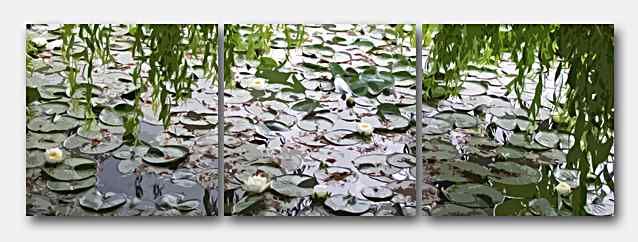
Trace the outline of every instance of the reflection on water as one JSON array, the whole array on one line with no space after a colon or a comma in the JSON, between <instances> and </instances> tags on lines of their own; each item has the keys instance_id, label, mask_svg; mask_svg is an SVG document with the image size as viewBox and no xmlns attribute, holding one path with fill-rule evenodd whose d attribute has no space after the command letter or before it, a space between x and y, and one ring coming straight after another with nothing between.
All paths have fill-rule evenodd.
<instances>
[{"instance_id":1,"label":"reflection on water","mask_svg":"<svg viewBox=\"0 0 638 242\"><path fill-rule=\"evenodd\" d=\"M64 71L65 65L59 53L61 42L57 25L34 25L27 30L29 37L43 39L46 44L38 48L38 58L34 59L35 72L27 77L27 89L39 93L39 98L28 105L29 118L27 125L27 203L26 214L31 215L77 216L129 216L136 215L151 216L209 216L217 214L216 203L218 196L215 191L217 178L216 135L214 131L217 120L215 109L216 93L210 80L200 79L202 71L195 66L189 66L195 81L193 97L181 103L173 103L169 127L164 128L152 110L150 92L144 92L141 99L144 116L140 121L138 144L123 141L124 118L131 114L135 89L129 72L136 64L130 56L130 43L127 26L114 26L114 31L121 34L111 36L111 52L117 63L96 66L92 84L80 76L78 80L79 88L73 96L69 90ZM96 119L91 125L87 122L84 101L90 89ZM59 161L47 159L45 150L61 149L63 159ZM194 140L212 137L215 143L196 144ZM78 40L74 49L82 50L85 44Z\"/></svg>"}]
</instances>

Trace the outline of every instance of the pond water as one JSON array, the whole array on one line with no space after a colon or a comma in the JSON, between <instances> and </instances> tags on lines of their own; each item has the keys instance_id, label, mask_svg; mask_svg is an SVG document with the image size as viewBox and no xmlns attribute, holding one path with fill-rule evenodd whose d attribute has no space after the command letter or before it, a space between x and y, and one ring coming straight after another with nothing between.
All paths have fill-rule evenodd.
<instances>
[{"instance_id":1,"label":"pond water","mask_svg":"<svg viewBox=\"0 0 638 242\"><path fill-rule=\"evenodd\" d=\"M165 128L152 109L150 91L143 92L141 96L143 116L140 120L139 142L135 144L123 141L124 119L133 109L136 87L130 74L136 63L132 58L131 51L132 39L126 26L113 26L110 50L115 60L113 64L95 64L92 83L78 75L78 90L72 95L64 71L66 67L60 55L61 40L59 25L31 25L27 32L28 38L44 40L37 50L37 59L33 60L34 72L27 75L27 92L38 94L36 100L28 104L26 137L27 159L27 215L64 216L134 216L209 216L217 214L217 140L216 89L210 80L203 79L203 71L195 64L188 66L194 81L192 98L180 103L172 103L170 125ZM86 118L85 93L90 90L96 121L90 124ZM64 153L61 161L46 160L45 150L59 148ZM73 53L81 53L86 47L82 41L75 41ZM189 57L191 63L197 63L197 57ZM85 71L86 62L78 64Z\"/></svg>"},{"instance_id":2,"label":"pond water","mask_svg":"<svg viewBox=\"0 0 638 242\"><path fill-rule=\"evenodd\" d=\"M332 216L336 215L389 216L412 216L416 214L415 189L416 172L415 145L415 105L416 101L415 68L416 50L410 47L409 38L399 44L392 26L382 25L304 25L304 41L299 47L288 43L283 27L275 29L270 51L258 60L252 60L240 52L235 58L235 87L227 90L224 104L225 140L225 214L256 216ZM361 123L369 124L375 129L369 137L361 132ZM234 26L245 37L255 26ZM346 81L352 89L344 91L340 84ZM351 74L335 72L335 65ZM405 31L409 31L412 26L405 26ZM357 76L360 81L354 80L351 76Z\"/></svg>"},{"instance_id":3,"label":"pond water","mask_svg":"<svg viewBox=\"0 0 638 242\"><path fill-rule=\"evenodd\" d=\"M588 184L586 213L599 216L614 215L614 192L601 176L599 181L591 176L588 182L579 182L579 171L566 168L566 154L574 144L574 136L568 132L553 104L565 102L560 93L565 91L566 70L554 80L552 69L545 78L542 88L541 108L535 120L530 120L526 109L532 101L537 83L536 79L528 79L519 103L516 93L509 93L505 87L516 76L515 64L505 55L504 60L496 66L477 66L466 73L466 79L459 90L459 95L425 104L423 108L424 116L423 143L424 171L424 186L422 192L425 214L436 216L493 216L536 215L550 216L571 215L570 193L580 185ZM613 175L614 162L613 153L606 162L596 169L596 175L606 171ZM569 185L560 190L555 188L562 181Z\"/></svg>"}]
</instances>

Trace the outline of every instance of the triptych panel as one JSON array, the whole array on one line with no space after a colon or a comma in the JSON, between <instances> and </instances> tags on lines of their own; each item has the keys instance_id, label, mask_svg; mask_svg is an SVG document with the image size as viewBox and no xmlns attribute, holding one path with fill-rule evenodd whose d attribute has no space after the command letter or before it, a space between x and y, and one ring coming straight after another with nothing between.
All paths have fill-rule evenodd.
<instances>
[{"instance_id":1,"label":"triptych panel","mask_svg":"<svg viewBox=\"0 0 638 242\"><path fill-rule=\"evenodd\" d=\"M614 34L612 25L421 25L397 24L209 24L163 25L144 24L122 25L33 25L26 28L26 214L36 216L517 216L614 216Z\"/></svg>"}]
</instances>

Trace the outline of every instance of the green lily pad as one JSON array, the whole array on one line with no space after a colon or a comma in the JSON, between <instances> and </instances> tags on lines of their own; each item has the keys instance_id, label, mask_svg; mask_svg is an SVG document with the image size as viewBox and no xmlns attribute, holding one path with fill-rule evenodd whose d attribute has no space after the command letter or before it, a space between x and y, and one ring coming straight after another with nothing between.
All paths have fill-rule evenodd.
<instances>
[{"instance_id":1,"label":"green lily pad","mask_svg":"<svg viewBox=\"0 0 638 242\"><path fill-rule=\"evenodd\" d=\"M445 195L449 200L453 202L464 206L476 208L487 207L491 207L496 204L503 202L504 196L499 192L492 187L480 184L460 184L456 185L453 185L444 190Z\"/></svg>"},{"instance_id":2,"label":"green lily pad","mask_svg":"<svg viewBox=\"0 0 638 242\"><path fill-rule=\"evenodd\" d=\"M115 150L120 147L123 143L121 136L112 136L108 138L90 140L86 139L82 140L77 140L82 142L79 147L80 152L92 155L97 154L101 154L109 152Z\"/></svg>"},{"instance_id":3,"label":"green lily pad","mask_svg":"<svg viewBox=\"0 0 638 242\"><path fill-rule=\"evenodd\" d=\"M531 150L546 150L550 148L548 148L529 139L527 135L524 133L515 133L510 136L508 141L511 145Z\"/></svg>"},{"instance_id":4,"label":"green lily pad","mask_svg":"<svg viewBox=\"0 0 638 242\"><path fill-rule=\"evenodd\" d=\"M291 109L296 111L303 112L312 112L312 111L320 106L320 103L317 101L311 99L307 99L296 103L291 106Z\"/></svg>"},{"instance_id":5,"label":"green lily pad","mask_svg":"<svg viewBox=\"0 0 638 242\"><path fill-rule=\"evenodd\" d=\"M531 123L529 120L527 120L519 118L499 118L494 121L496 125L504 129L509 130L514 130L517 128L522 131L526 131L529 127Z\"/></svg>"},{"instance_id":6,"label":"green lily pad","mask_svg":"<svg viewBox=\"0 0 638 242\"><path fill-rule=\"evenodd\" d=\"M55 101L51 102L48 102L35 105L32 105L34 111L35 111L42 114L49 115L57 115L65 113L69 107L69 105L65 102L60 102Z\"/></svg>"},{"instance_id":7,"label":"green lily pad","mask_svg":"<svg viewBox=\"0 0 638 242\"><path fill-rule=\"evenodd\" d=\"M86 103L76 103L78 104L73 104L66 110L68 115L71 117L82 120L86 118Z\"/></svg>"},{"instance_id":8,"label":"green lily pad","mask_svg":"<svg viewBox=\"0 0 638 242\"><path fill-rule=\"evenodd\" d=\"M53 117L39 117L32 119L27 125L27 129L38 132L51 132L66 131L74 128L80 125L80 121L71 117L63 116L55 116Z\"/></svg>"},{"instance_id":9,"label":"green lily pad","mask_svg":"<svg viewBox=\"0 0 638 242\"><path fill-rule=\"evenodd\" d=\"M124 120L121 114L116 111L109 109L105 109L100 112L99 117L100 121L108 125L115 126L119 126L123 125L124 121Z\"/></svg>"},{"instance_id":10,"label":"green lily pad","mask_svg":"<svg viewBox=\"0 0 638 242\"><path fill-rule=\"evenodd\" d=\"M365 187L361 192L363 196L372 201L376 201L377 202L390 200L394 195L393 191L390 189L386 187L382 186L375 186L373 187Z\"/></svg>"},{"instance_id":11,"label":"green lily pad","mask_svg":"<svg viewBox=\"0 0 638 242\"><path fill-rule=\"evenodd\" d=\"M314 186L317 185L317 181L313 176L297 175L283 175L273 179L271 186L273 190L280 194L291 197L303 197L312 195Z\"/></svg>"},{"instance_id":12,"label":"green lily pad","mask_svg":"<svg viewBox=\"0 0 638 242\"><path fill-rule=\"evenodd\" d=\"M66 139L66 135L58 133L53 133L49 134L45 133L33 133L29 132L26 138L26 149L39 149L44 150L52 148L61 146L65 139Z\"/></svg>"},{"instance_id":13,"label":"green lily pad","mask_svg":"<svg viewBox=\"0 0 638 242\"><path fill-rule=\"evenodd\" d=\"M485 94L487 91L487 87L477 82L471 82L468 81L464 82L459 94L467 96L476 96Z\"/></svg>"},{"instance_id":14,"label":"green lily pad","mask_svg":"<svg viewBox=\"0 0 638 242\"><path fill-rule=\"evenodd\" d=\"M151 147L148 151L143 157L143 161L150 164L159 165L164 165L173 164L185 158L189 154L189 150L187 147L176 145L166 145L168 146Z\"/></svg>"},{"instance_id":15,"label":"green lily pad","mask_svg":"<svg viewBox=\"0 0 638 242\"><path fill-rule=\"evenodd\" d=\"M354 131L349 130L345 129L337 129L339 130L334 130L329 132L324 135L324 138L329 142L335 145L343 146L347 146L354 145L361 143L362 141L357 135Z\"/></svg>"},{"instance_id":16,"label":"green lily pad","mask_svg":"<svg viewBox=\"0 0 638 242\"><path fill-rule=\"evenodd\" d=\"M496 152L499 159L503 160L522 159L526 157L526 156L525 152L520 150L519 148L507 147L499 147L494 150Z\"/></svg>"},{"instance_id":17,"label":"green lily pad","mask_svg":"<svg viewBox=\"0 0 638 242\"><path fill-rule=\"evenodd\" d=\"M541 176L539 171L531 167L523 165L513 162L497 162L489 165L493 170L502 171L506 174L500 175L496 171L494 180L495 182L507 185L525 185L537 183L540 180Z\"/></svg>"},{"instance_id":18,"label":"green lily pad","mask_svg":"<svg viewBox=\"0 0 638 242\"><path fill-rule=\"evenodd\" d=\"M42 166L46 163L45 154L45 152L41 150L28 150L27 152L27 156L26 163L27 163L26 167L29 168L41 167Z\"/></svg>"},{"instance_id":19,"label":"green lily pad","mask_svg":"<svg viewBox=\"0 0 638 242\"><path fill-rule=\"evenodd\" d=\"M459 113L446 112L442 113L439 113L434 117L443 120L445 120L454 125L454 127L461 128L471 128L476 127L478 123L476 119L474 116L464 113Z\"/></svg>"},{"instance_id":20,"label":"green lily pad","mask_svg":"<svg viewBox=\"0 0 638 242\"><path fill-rule=\"evenodd\" d=\"M333 121L327 118L319 116L315 116L307 118L306 118L299 121L297 125L301 129L305 131L311 132L315 132L321 130L327 130L333 127Z\"/></svg>"},{"instance_id":21,"label":"green lily pad","mask_svg":"<svg viewBox=\"0 0 638 242\"><path fill-rule=\"evenodd\" d=\"M118 164L118 171L123 174L129 174L135 171L142 163L140 159L138 158L139 159L135 159L121 160Z\"/></svg>"},{"instance_id":22,"label":"green lily pad","mask_svg":"<svg viewBox=\"0 0 638 242\"><path fill-rule=\"evenodd\" d=\"M484 210L465 207L454 204L444 204L433 209L432 214L432 216L486 216L488 215Z\"/></svg>"},{"instance_id":23,"label":"green lily pad","mask_svg":"<svg viewBox=\"0 0 638 242\"><path fill-rule=\"evenodd\" d=\"M53 167L46 167L43 169L45 173L56 180L65 181L81 180L87 178L96 174L96 167L97 163L93 160L84 158L68 158L61 163Z\"/></svg>"},{"instance_id":24,"label":"green lily pad","mask_svg":"<svg viewBox=\"0 0 638 242\"><path fill-rule=\"evenodd\" d=\"M446 163L453 167L461 171L466 172L483 177L490 175L491 173L488 168L472 162L460 160L456 160L456 161Z\"/></svg>"},{"instance_id":25,"label":"green lily pad","mask_svg":"<svg viewBox=\"0 0 638 242\"><path fill-rule=\"evenodd\" d=\"M104 194L96 190L93 190L86 193L79 201L80 205L85 208L92 210L96 212L100 212L116 208L126 203L127 199L125 195L120 193L116 193L108 192Z\"/></svg>"},{"instance_id":26,"label":"green lily pad","mask_svg":"<svg viewBox=\"0 0 638 242\"><path fill-rule=\"evenodd\" d=\"M235 214L239 214L249 209L257 204L265 198L261 195L251 195L247 196L244 196L243 198L233 205L233 208L232 213Z\"/></svg>"},{"instance_id":27,"label":"green lily pad","mask_svg":"<svg viewBox=\"0 0 638 242\"><path fill-rule=\"evenodd\" d=\"M371 124L374 128L376 130L390 132L394 132L398 131L405 130L410 127L410 120L407 118L399 114L384 114L382 118L378 116L368 116L361 119L361 121L367 123Z\"/></svg>"},{"instance_id":28,"label":"green lily pad","mask_svg":"<svg viewBox=\"0 0 638 242\"><path fill-rule=\"evenodd\" d=\"M608 196L602 197L592 192L588 192L587 197L587 203L584 208L586 213L595 216L613 216L615 211L615 200Z\"/></svg>"},{"instance_id":29,"label":"green lily pad","mask_svg":"<svg viewBox=\"0 0 638 242\"><path fill-rule=\"evenodd\" d=\"M338 194L340 195L335 195L328 198L324 203L324 205L333 211L338 214L346 214L355 215L362 214L368 211L371 207L371 203L368 201L355 198L357 197Z\"/></svg>"},{"instance_id":30,"label":"green lily pad","mask_svg":"<svg viewBox=\"0 0 638 242\"><path fill-rule=\"evenodd\" d=\"M539 132L534 136L534 140L538 143L548 148L554 148L559 142L559 137L556 133L552 132L542 131L540 132Z\"/></svg>"},{"instance_id":31,"label":"green lily pad","mask_svg":"<svg viewBox=\"0 0 638 242\"><path fill-rule=\"evenodd\" d=\"M162 207L171 208L176 209L180 211L191 211L196 209L200 207L200 202L196 200L184 200L182 196L180 195L164 194L159 200L158 204Z\"/></svg>"},{"instance_id":32,"label":"green lily pad","mask_svg":"<svg viewBox=\"0 0 638 242\"><path fill-rule=\"evenodd\" d=\"M558 168L554 170L553 174L556 181L560 182L564 182L568 184L573 189L577 188L580 184L580 171L577 170L565 169Z\"/></svg>"},{"instance_id":33,"label":"green lily pad","mask_svg":"<svg viewBox=\"0 0 638 242\"><path fill-rule=\"evenodd\" d=\"M49 190L59 192L70 192L77 191L85 189L92 187L96 184L97 180L95 176L90 177L82 180L70 181L62 181L48 180L46 185Z\"/></svg>"},{"instance_id":34,"label":"green lily pad","mask_svg":"<svg viewBox=\"0 0 638 242\"><path fill-rule=\"evenodd\" d=\"M423 134L430 135L434 135L443 134L449 132L452 127L452 124L444 120L432 118L425 118L424 117L423 122L424 125L422 130Z\"/></svg>"},{"instance_id":35,"label":"green lily pad","mask_svg":"<svg viewBox=\"0 0 638 242\"><path fill-rule=\"evenodd\" d=\"M389 155L387 159L387 163L395 167L402 168L409 168L415 166L416 166L416 157L412 155L403 153L394 153L396 154Z\"/></svg>"},{"instance_id":36,"label":"green lily pad","mask_svg":"<svg viewBox=\"0 0 638 242\"><path fill-rule=\"evenodd\" d=\"M538 199L534 199L529 202L529 209L534 215L541 216L558 216L557 212L556 211L550 204L548 200L544 198L536 198Z\"/></svg>"}]
</instances>

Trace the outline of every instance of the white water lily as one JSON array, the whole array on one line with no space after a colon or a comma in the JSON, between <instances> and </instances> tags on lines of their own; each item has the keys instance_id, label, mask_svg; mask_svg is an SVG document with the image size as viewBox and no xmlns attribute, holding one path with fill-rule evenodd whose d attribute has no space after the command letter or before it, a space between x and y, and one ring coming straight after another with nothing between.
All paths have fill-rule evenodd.
<instances>
[{"instance_id":1,"label":"white water lily","mask_svg":"<svg viewBox=\"0 0 638 242\"><path fill-rule=\"evenodd\" d=\"M256 78L256 79L251 80L249 84L248 83L248 88L255 90L261 91L265 90L266 86L266 82L265 80L260 78Z\"/></svg>"},{"instance_id":2,"label":"white water lily","mask_svg":"<svg viewBox=\"0 0 638 242\"><path fill-rule=\"evenodd\" d=\"M352 96L352 90L351 90L349 85L345 82L345 80L339 77L336 77L334 81L335 91L336 93L341 94L345 97L349 97Z\"/></svg>"},{"instance_id":3,"label":"white water lily","mask_svg":"<svg viewBox=\"0 0 638 242\"><path fill-rule=\"evenodd\" d=\"M559 183L555 188L555 189L560 195L564 195L570 193L571 191L571 187L568 183L564 182L559 182Z\"/></svg>"},{"instance_id":4,"label":"white water lily","mask_svg":"<svg viewBox=\"0 0 638 242\"><path fill-rule=\"evenodd\" d=\"M267 189L270 185L271 183L268 179L268 178L261 176L255 175L250 177L243 183L242 187L245 191L255 193L261 193Z\"/></svg>"},{"instance_id":5,"label":"white water lily","mask_svg":"<svg viewBox=\"0 0 638 242\"><path fill-rule=\"evenodd\" d=\"M321 200L325 200L330 194L329 189L328 191L328 186L321 184L317 185L316 185L313 190L313 198L316 199Z\"/></svg>"},{"instance_id":6,"label":"white water lily","mask_svg":"<svg viewBox=\"0 0 638 242\"><path fill-rule=\"evenodd\" d=\"M31 41L36 47L41 48L39 47L44 47L48 42L45 38L41 37L38 37L31 39Z\"/></svg>"},{"instance_id":7,"label":"white water lily","mask_svg":"<svg viewBox=\"0 0 638 242\"><path fill-rule=\"evenodd\" d=\"M46 160L52 163L56 163L62 161L64 155L62 150L56 147L57 148L53 148L47 149L45 152Z\"/></svg>"},{"instance_id":8,"label":"white water lily","mask_svg":"<svg viewBox=\"0 0 638 242\"><path fill-rule=\"evenodd\" d=\"M371 136L374 130L374 129L371 124L363 122L359 123L358 124L358 130L360 134L367 136Z\"/></svg>"}]
</instances>

